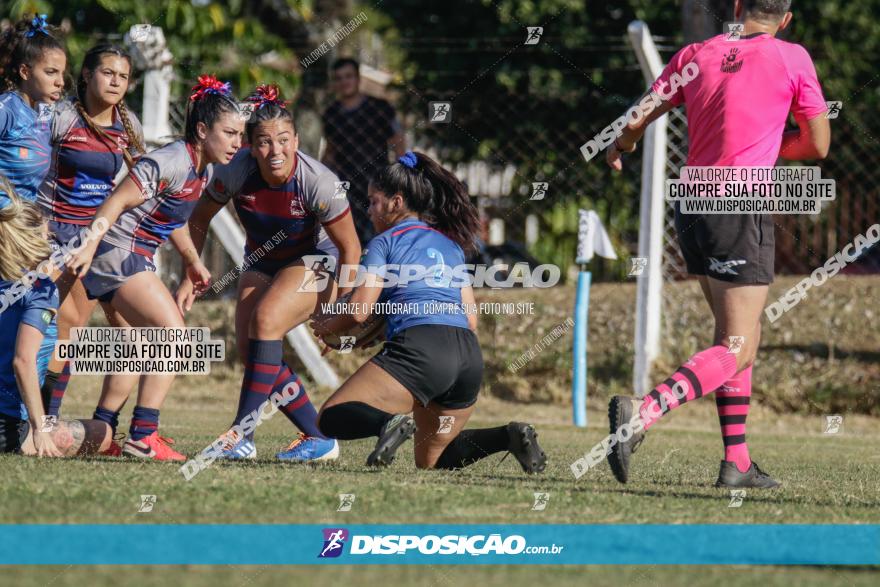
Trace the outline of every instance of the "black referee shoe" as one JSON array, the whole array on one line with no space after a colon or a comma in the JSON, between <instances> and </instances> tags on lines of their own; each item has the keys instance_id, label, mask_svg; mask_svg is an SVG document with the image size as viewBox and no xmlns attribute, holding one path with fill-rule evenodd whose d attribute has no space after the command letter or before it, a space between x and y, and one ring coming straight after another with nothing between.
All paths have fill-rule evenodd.
<instances>
[{"instance_id":1,"label":"black referee shoe","mask_svg":"<svg viewBox=\"0 0 880 587\"><path fill-rule=\"evenodd\" d=\"M719 476L714 487L725 488L761 488L765 489L778 487L781 484L761 470L755 462L751 462L749 469L744 473L740 472L735 463L731 461L721 461Z\"/></svg>"},{"instance_id":2,"label":"black referee shoe","mask_svg":"<svg viewBox=\"0 0 880 587\"><path fill-rule=\"evenodd\" d=\"M609 464L616 479L621 483L627 483L631 456L638 448L644 440L645 431L632 434L628 440L614 444L608 457ZM611 435L617 435L624 424L632 422L634 416L638 414L638 407L642 402L636 398L625 396L614 396L609 403L609 426Z\"/></svg>"},{"instance_id":3,"label":"black referee shoe","mask_svg":"<svg viewBox=\"0 0 880 587\"><path fill-rule=\"evenodd\" d=\"M543 472L547 461L546 454L537 442L537 433L531 424L516 422L510 422L507 427L510 442L508 451L516 457L525 473L530 474Z\"/></svg>"},{"instance_id":4,"label":"black referee shoe","mask_svg":"<svg viewBox=\"0 0 880 587\"><path fill-rule=\"evenodd\" d=\"M386 467L393 462L397 449L407 440L412 437L415 431L415 422L409 415L394 415L383 427L375 448L368 457L366 462L367 466Z\"/></svg>"}]
</instances>

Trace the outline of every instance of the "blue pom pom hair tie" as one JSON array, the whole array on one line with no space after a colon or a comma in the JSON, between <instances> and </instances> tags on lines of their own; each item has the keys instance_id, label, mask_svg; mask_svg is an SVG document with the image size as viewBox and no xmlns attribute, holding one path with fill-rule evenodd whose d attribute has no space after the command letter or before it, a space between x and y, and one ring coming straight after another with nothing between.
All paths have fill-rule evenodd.
<instances>
[{"instance_id":1,"label":"blue pom pom hair tie","mask_svg":"<svg viewBox=\"0 0 880 587\"><path fill-rule=\"evenodd\" d=\"M404 155L398 158L398 162L411 169L415 169L418 162L418 159L415 153L411 151L407 151Z\"/></svg>"},{"instance_id":2,"label":"blue pom pom hair tie","mask_svg":"<svg viewBox=\"0 0 880 587\"><path fill-rule=\"evenodd\" d=\"M29 38L33 37L38 32L48 36L49 33L47 28L48 24L46 19L48 14L41 14L39 15L35 15L30 24L29 29L25 36Z\"/></svg>"}]
</instances>

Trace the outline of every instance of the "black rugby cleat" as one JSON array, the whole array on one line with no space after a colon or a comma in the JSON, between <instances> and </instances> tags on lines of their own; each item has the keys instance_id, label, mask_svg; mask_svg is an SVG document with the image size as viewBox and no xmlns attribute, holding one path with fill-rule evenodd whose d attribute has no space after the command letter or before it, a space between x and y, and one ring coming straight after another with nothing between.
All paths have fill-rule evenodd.
<instances>
[{"instance_id":1,"label":"black rugby cleat","mask_svg":"<svg viewBox=\"0 0 880 587\"><path fill-rule=\"evenodd\" d=\"M391 464L399 447L407 440L413 436L416 427L413 419L407 415L396 415L383 426L383 428L375 447L368 457L366 462L367 466L385 467Z\"/></svg>"},{"instance_id":2,"label":"black rugby cleat","mask_svg":"<svg viewBox=\"0 0 880 587\"><path fill-rule=\"evenodd\" d=\"M547 461L546 454L537 442L537 433L531 424L516 422L510 422L507 427L510 442L508 450L516 457L525 473L532 474L544 472Z\"/></svg>"}]
</instances>

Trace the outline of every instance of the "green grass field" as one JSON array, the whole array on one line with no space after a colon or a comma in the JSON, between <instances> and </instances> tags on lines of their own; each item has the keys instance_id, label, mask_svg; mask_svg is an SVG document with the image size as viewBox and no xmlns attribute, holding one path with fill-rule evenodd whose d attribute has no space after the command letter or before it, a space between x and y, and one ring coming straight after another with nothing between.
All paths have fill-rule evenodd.
<instances>
[{"instance_id":1,"label":"green grass field","mask_svg":"<svg viewBox=\"0 0 880 587\"><path fill-rule=\"evenodd\" d=\"M872 587L877 585L878 572L873 569L811 568L638 566L628 567L471 566L463 567L414 565L409 567L364 566L306 567L244 566L228 565L220 567L189 566L184 568L127 566L113 567L55 567L3 569L0 584L18 587L60 587L136 585L140 587L274 587L284 585L307 585L311 587L363 587L379 585L394 586L447 587L478 585L486 587L500 587L541 585L607 587L640 587L681 585L691 587L714 587L718 585L733 587L759 586L764 587L827 587L831 586Z\"/></svg>"},{"instance_id":2,"label":"green grass field","mask_svg":"<svg viewBox=\"0 0 880 587\"><path fill-rule=\"evenodd\" d=\"M712 402L690 405L653 429L637 456L634 480L624 487L616 483L605 463L575 481L568 465L604 436L605 414L590 412L590 428L579 431L568 425L568 410L556 407L535 408L488 398L478 409L474 425L490 425L516 418L535 421L551 464L542 476L526 477L512 458L492 457L459 473L418 471L412 462L411 443L403 447L391 469L370 471L363 464L372 442L345 443L339 461L315 467L273 463L272 455L287 442L293 428L280 414L259 428L257 435L260 458L254 463L217 463L187 483L174 465L103 458L49 462L8 456L1 459L0 516L4 523L318 523L323 524L376 523L880 523L878 432L873 419L848 415L842 435L823 435L821 417L783 417L758 409L750 419L750 445L756 459L785 484L772 492L749 492L740 508L730 508L728 492L713 488L720 452L720 440ZM454 568L434 565L427 567L300 569L265 566L113 568L54 567L3 570L0 585L139 585L275 585L306 578L312 584L372 585L382 580L397 585L445 586L464 581L493 585L527 585L544 578L561 584L632 585L789 585L876 585L876 569L806 568L599 567ZM183 451L191 455L207 445L228 422L236 391L231 379L213 376L210 383L183 380L186 390L171 397L163 414L165 433L174 437ZM96 390L72 393L67 413L83 413L90 406ZM551 493L546 511L531 511L534 491ZM137 513L142 493L158 496L153 513ZM356 494L351 512L337 512L339 492Z\"/></svg>"},{"instance_id":3,"label":"green grass field","mask_svg":"<svg viewBox=\"0 0 880 587\"><path fill-rule=\"evenodd\" d=\"M576 481L568 466L600 440L607 430L604 414L590 413L592 426L583 431L567 425L568 412L561 408L532 409L523 405L488 399L476 412L473 425L492 425L515 419L534 420L550 462L545 474L527 478L512 457L500 463L497 455L460 472L418 471L413 464L411 443L403 447L395 464L385 471L369 470L363 463L373 443L367 440L343 444L340 460L326 465L291 465L274 462L274 452L285 445L295 430L280 413L257 430L259 460L247 463L217 463L186 482L175 465L104 458L56 461L2 457L3 479L0 483L0 519L7 523L321 523L352 522L375 523L485 522L546 523L876 523L880 521L878 433L869 419L847 416L842 435L822 435L820 417L780 419L756 414L748 430L754 459L785 483L783 490L748 495L742 508L728 508L728 493L712 487L722 452L713 402L685 407L652 430L638 455L630 485L617 484L605 463ZM183 453L193 455L206 446L228 425L235 389L229 380L171 396L163 415L163 432L174 438ZM353 493L358 497L351 512L336 513L339 493ZM141 494L156 494L158 503L151 514L137 514ZM531 511L535 490L552 494L546 511ZM79 398L68 405L68 413L85 413L88 404ZM39 508L32 507L38 494Z\"/></svg>"}]
</instances>

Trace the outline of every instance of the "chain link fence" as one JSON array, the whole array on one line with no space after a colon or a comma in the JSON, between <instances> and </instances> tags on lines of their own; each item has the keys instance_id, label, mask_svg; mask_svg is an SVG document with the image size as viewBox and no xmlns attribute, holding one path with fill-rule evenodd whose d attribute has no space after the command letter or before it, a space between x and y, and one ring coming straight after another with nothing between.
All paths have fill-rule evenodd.
<instances>
[{"instance_id":1,"label":"chain link fence","mask_svg":"<svg viewBox=\"0 0 880 587\"><path fill-rule=\"evenodd\" d=\"M804 163L821 167L822 177L836 180L836 199L823 205L822 213L818 215L775 215L776 256L775 265L777 274L807 274L823 264L856 236L863 233L878 220L878 192L880 188L880 168L869 163L875 156L878 143L874 133L880 132L880 118L875 111L853 105L838 118L832 120L832 147L828 157L821 161ZM669 112L669 145L667 153L667 177L677 177L687 158L687 121L682 107ZM673 209L669 207L665 224L664 247L664 276L668 279L686 278L686 269L677 245ZM880 256L875 246L848 271L860 273L880 273Z\"/></svg>"},{"instance_id":2,"label":"chain link fence","mask_svg":"<svg viewBox=\"0 0 880 587\"><path fill-rule=\"evenodd\" d=\"M597 258L591 266L596 281L625 280L637 251L641 173L641 150L625 158L623 174L612 174L600 154L587 163L579 148L627 108L645 85L630 49L617 44L621 65L615 72L602 73L622 77L633 91L627 97L605 92L594 71L586 71L572 60L560 60L559 76L586 76L584 91L546 95L543 87L528 87L523 90L500 92L492 85L491 106L475 111L462 107L461 94L485 91L479 77L468 87L457 90L413 88L405 83L385 85L367 79L366 92L390 101L404 130L408 148L424 151L448 166L466 183L483 219L483 262L553 263L563 268L563 277L573 275L577 233L577 209L595 209L608 231L619 257L616 262ZM846 102L839 118L832 120L832 148L828 159L817 163L824 177L837 180L837 200L826 205L820 215L779 215L776 219L776 269L778 274L804 274L812 271L873 224L877 216L880 167L873 164L880 127L880 114ZM683 108L670 111L667 162L667 177L677 177L687 158L687 125ZM667 208L664 239L664 275L667 280L685 279L687 273L677 245L671 207ZM352 159L364 162L344 179L362 185L385 156L371 144L370 151ZM206 246L215 276L233 268L210 237ZM880 272L880 256L875 248L848 270L855 272ZM179 132L183 126L185 100L176 100L171 107L172 128ZM375 128L367 121L363 133L388 135L387 120L378 116ZM358 196L351 206L366 209L366 202ZM309 145L307 152L317 156L317 146ZM347 149L367 141L349 142Z\"/></svg>"}]
</instances>

